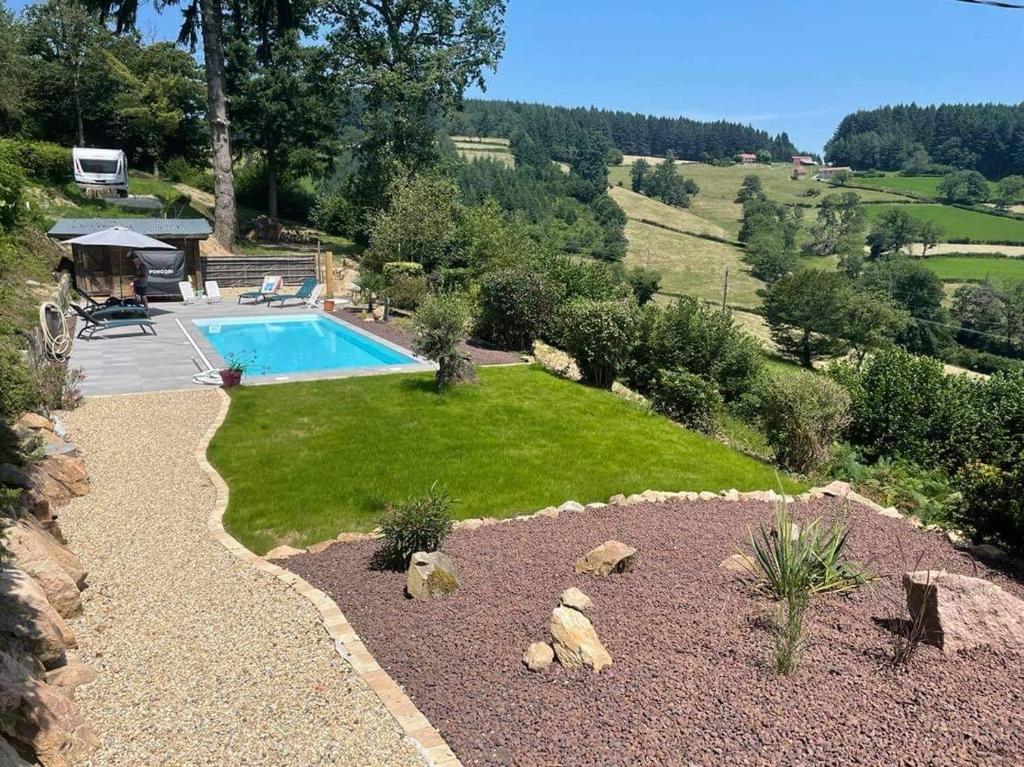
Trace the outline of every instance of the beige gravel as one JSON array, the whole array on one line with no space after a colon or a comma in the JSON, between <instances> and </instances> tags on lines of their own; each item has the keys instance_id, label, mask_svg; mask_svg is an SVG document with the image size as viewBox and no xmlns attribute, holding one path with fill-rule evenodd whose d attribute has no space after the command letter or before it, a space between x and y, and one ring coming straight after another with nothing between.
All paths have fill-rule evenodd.
<instances>
[{"instance_id":1,"label":"beige gravel","mask_svg":"<svg viewBox=\"0 0 1024 767\"><path fill-rule=\"evenodd\" d=\"M79 658L97 668L99 681L78 690L77 700L103 742L89 765L267 765L418 765L423 763L374 694L335 653L310 603L275 579L251 569L210 538L207 525L216 494L195 462L194 449L218 413L220 399L217 391L192 391L90 399L64 421L84 453L93 483L92 494L72 502L60 516L70 544L90 570L84 616L72 623L80 642Z\"/></svg>"}]
</instances>

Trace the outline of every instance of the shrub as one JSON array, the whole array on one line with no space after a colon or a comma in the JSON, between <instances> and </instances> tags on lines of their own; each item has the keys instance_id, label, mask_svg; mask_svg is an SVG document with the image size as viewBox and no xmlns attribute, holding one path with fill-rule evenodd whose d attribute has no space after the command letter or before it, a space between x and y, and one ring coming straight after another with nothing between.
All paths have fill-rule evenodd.
<instances>
[{"instance_id":1,"label":"shrub","mask_svg":"<svg viewBox=\"0 0 1024 767\"><path fill-rule=\"evenodd\" d=\"M993 543L1002 546L1016 555L1024 555L1024 455L1005 468L979 462L968 463L957 475L956 482L961 496L954 505L952 515L953 521L974 539Z\"/></svg>"},{"instance_id":2,"label":"shrub","mask_svg":"<svg viewBox=\"0 0 1024 767\"><path fill-rule=\"evenodd\" d=\"M392 261L384 264L381 271L386 281L391 282L402 276L413 277L420 277L424 276L424 269L421 263L414 262Z\"/></svg>"},{"instance_id":3,"label":"shrub","mask_svg":"<svg viewBox=\"0 0 1024 767\"><path fill-rule=\"evenodd\" d=\"M682 424L701 431L712 434L720 431L724 408L722 398L715 384L707 379L691 373L680 371L662 371L654 392L653 405L655 410Z\"/></svg>"},{"instance_id":4,"label":"shrub","mask_svg":"<svg viewBox=\"0 0 1024 767\"><path fill-rule=\"evenodd\" d=\"M310 215L311 222L319 229L331 234L347 236L353 236L357 230L360 219L358 207L352 204L347 196L336 192L318 196Z\"/></svg>"},{"instance_id":5,"label":"shrub","mask_svg":"<svg viewBox=\"0 0 1024 767\"><path fill-rule=\"evenodd\" d=\"M544 331L550 324L558 302L558 290L544 276L524 267L518 267L498 271L487 275L481 282L479 295L480 315L477 326L477 335L505 349L522 350L530 348L534 340L544 335Z\"/></svg>"},{"instance_id":6,"label":"shrub","mask_svg":"<svg viewBox=\"0 0 1024 767\"><path fill-rule=\"evenodd\" d=\"M193 166L184 157L172 157L165 162L162 169L163 175L167 180L184 183L202 190L212 192L213 188L212 170L208 168L200 169Z\"/></svg>"},{"instance_id":7,"label":"shrub","mask_svg":"<svg viewBox=\"0 0 1024 767\"><path fill-rule=\"evenodd\" d=\"M757 394L759 406L758 418L781 466L790 470L810 475L828 461L834 443L849 422L850 398L842 386L827 378L813 373L802 373L768 376L764 378Z\"/></svg>"},{"instance_id":8,"label":"shrub","mask_svg":"<svg viewBox=\"0 0 1024 767\"><path fill-rule=\"evenodd\" d=\"M412 555L418 552L436 552L452 529L451 507L456 502L445 490L438 488L436 481L426 494L388 507L380 517L379 524L383 543L377 555L383 564L397 568L406 568Z\"/></svg>"},{"instance_id":9,"label":"shrub","mask_svg":"<svg viewBox=\"0 0 1024 767\"><path fill-rule=\"evenodd\" d=\"M29 367L25 363L22 353L4 341L0 339L0 423L10 423L24 412L35 408L39 401L39 386Z\"/></svg>"},{"instance_id":10,"label":"shrub","mask_svg":"<svg viewBox=\"0 0 1024 767\"><path fill-rule=\"evenodd\" d=\"M23 197L26 184L26 180L21 166L8 155L0 153L0 232L11 230L21 218L24 211L23 202Z\"/></svg>"},{"instance_id":11,"label":"shrub","mask_svg":"<svg viewBox=\"0 0 1024 767\"><path fill-rule=\"evenodd\" d=\"M475 375L468 356L461 351L460 344L465 340L471 320L469 305L465 298L455 293L433 295L421 305L415 316L416 337L413 347L416 352L439 364L435 379L437 391L444 391L450 384L475 380Z\"/></svg>"},{"instance_id":12,"label":"shrub","mask_svg":"<svg viewBox=\"0 0 1024 767\"><path fill-rule=\"evenodd\" d=\"M642 267L633 267L627 274L626 278L639 305L643 306L653 299L660 287L661 273L655 270Z\"/></svg>"},{"instance_id":13,"label":"shrub","mask_svg":"<svg viewBox=\"0 0 1024 767\"><path fill-rule=\"evenodd\" d=\"M402 275L388 282L384 290L384 294L390 301L392 307L407 310L415 310L426 298L430 292L427 281L425 276L412 276Z\"/></svg>"},{"instance_id":14,"label":"shrub","mask_svg":"<svg viewBox=\"0 0 1024 767\"><path fill-rule=\"evenodd\" d=\"M610 388L619 372L626 364L637 340L638 328L638 313L635 305L624 301L578 299L564 307L560 316L561 333L566 349L575 359L585 382L604 388Z\"/></svg>"},{"instance_id":15,"label":"shrub","mask_svg":"<svg viewBox=\"0 0 1024 767\"><path fill-rule=\"evenodd\" d=\"M59 184L68 181L73 174L71 149L50 142L28 141L16 139L2 139L0 143L0 156L5 156L22 168L24 174L36 180Z\"/></svg>"}]
</instances>

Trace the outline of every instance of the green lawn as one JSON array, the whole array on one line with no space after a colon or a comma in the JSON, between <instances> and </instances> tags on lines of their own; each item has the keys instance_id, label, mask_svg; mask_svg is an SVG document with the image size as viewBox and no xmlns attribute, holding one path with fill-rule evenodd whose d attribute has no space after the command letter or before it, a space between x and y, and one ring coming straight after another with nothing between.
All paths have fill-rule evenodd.
<instances>
[{"instance_id":1,"label":"green lawn","mask_svg":"<svg viewBox=\"0 0 1024 767\"><path fill-rule=\"evenodd\" d=\"M908 192L933 198L939 198L938 185L942 180L942 176L901 176L897 174L890 174L879 177L854 179L852 183L858 186L865 186L880 190L891 190L897 192ZM989 182L989 188L993 193L996 188L996 184Z\"/></svg>"},{"instance_id":2,"label":"green lawn","mask_svg":"<svg viewBox=\"0 0 1024 767\"><path fill-rule=\"evenodd\" d=\"M778 486L774 469L609 393L559 379L536 367L481 368L479 385L458 387L442 397L434 392L431 375L391 375L235 389L228 417L211 444L208 457L230 486L231 498L225 521L228 531L260 554L281 543L304 546L350 530L369 530L385 503L424 493L436 480L461 501L454 510L458 517L503 516L526 513L573 498L581 502L606 501L610 495L651 489L676 490L764 489ZM787 492L801 489L792 479L781 478Z\"/></svg>"},{"instance_id":3,"label":"green lawn","mask_svg":"<svg viewBox=\"0 0 1024 767\"><path fill-rule=\"evenodd\" d=\"M944 256L927 257L919 261L944 281L961 283L989 279L996 281L1009 280L1024 280L1024 259L1014 258L957 256Z\"/></svg>"},{"instance_id":4,"label":"green lawn","mask_svg":"<svg viewBox=\"0 0 1024 767\"><path fill-rule=\"evenodd\" d=\"M943 240L970 240L976 242L997 242L1024 243L1024 221L938 204L908 204L900 208L918 219L935 221L943 228ZM869 203L864 206L869 219L873 221L886 210L894 205Z\"/></svg>"}]
</instances>

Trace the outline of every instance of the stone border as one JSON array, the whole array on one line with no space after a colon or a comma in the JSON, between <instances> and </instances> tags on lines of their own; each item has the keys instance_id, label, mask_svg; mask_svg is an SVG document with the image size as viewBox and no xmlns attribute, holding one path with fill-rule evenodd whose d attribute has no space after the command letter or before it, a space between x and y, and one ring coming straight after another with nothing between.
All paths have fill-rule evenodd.
<instances>
[{"instance_id":1,"label":"stone border","mask_svg":"<svg viewBox=\"0 0 1024 767\"><path fill-rule=\"evenodd\" d=\"M212 538L249 566L276 578L310 601L319 613L322 624L340 657L348 663L359 678L369 686L401 728L405 737L419 752L430 767L463 767L461 762L441 736L400 687L377 663L337 605L332 599L297 575L256 555L227 533L223 526L223 516L228 505L229 489L223 479L206 459L206 451L213 437L226 418L231 400L223 390L219 390L221 398L220 411L195 450L196 461L216 489L217 499L208 521L208 528Z\"/></svg>"}]
</instances>

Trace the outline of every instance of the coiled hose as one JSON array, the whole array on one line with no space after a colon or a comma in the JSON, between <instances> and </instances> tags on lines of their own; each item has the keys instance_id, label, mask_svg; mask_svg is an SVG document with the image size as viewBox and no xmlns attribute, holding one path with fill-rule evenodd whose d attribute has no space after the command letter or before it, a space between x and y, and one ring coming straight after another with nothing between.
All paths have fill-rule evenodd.
<instances>
[{"instance_id":1,"label":"coiled hose","mask_svg":"<svg viewBox=\"0 0 1024 767\"><path fill-rule=\"evenodd\" d=\"M64 314L60 307L54 303L48 301L41 303L39 313L41 331L47 353L50 358L59 361L66 360L70 355L73 343L69 332ZM51 328L51 316L59 319L59 327L55 330Z\"/></svg>"}]
</instances>

